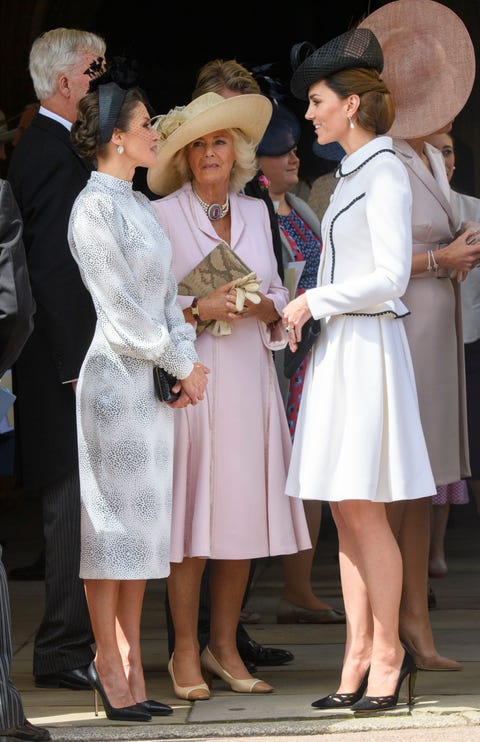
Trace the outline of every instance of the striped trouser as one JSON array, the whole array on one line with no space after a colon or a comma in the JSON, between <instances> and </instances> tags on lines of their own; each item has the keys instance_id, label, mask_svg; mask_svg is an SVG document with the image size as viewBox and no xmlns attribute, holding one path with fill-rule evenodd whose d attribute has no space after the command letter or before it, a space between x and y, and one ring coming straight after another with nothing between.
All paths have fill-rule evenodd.
<instances>
[{"instance_id":1,"label":"striped trouser","mask_svg":"<svg viewBox=\"0 0 480 742\"><path fill-rule=\"evenodd\" d=\"M1 559L2 549L0 544L0 731L16 727L24 722L25 715L20 694L10 679L10 674L12 658L10 607L7 578L4 566Z\"/></svg>"},{"instance_id":2,"label":"striped trouser","mask_svg":"<svg viewBox=\"0 0 480 742\"><path fill-rule=\"evenodd\" d=\"M94 657L91 647L93 638L83 584L79 576L80 552L80 488L78 474L76 470L42 491L45 552L45 599L44 614L35 638L33 670L35 675L40 675L63 672L88 665Z\"/></svg>"}]
</instances>

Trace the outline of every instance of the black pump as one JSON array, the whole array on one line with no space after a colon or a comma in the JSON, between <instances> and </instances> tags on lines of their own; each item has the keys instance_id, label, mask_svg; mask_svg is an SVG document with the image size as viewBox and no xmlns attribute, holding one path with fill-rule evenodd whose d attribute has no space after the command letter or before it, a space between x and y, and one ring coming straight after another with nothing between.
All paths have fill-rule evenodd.
<instances>
[{"instance_id":1,"label":"black pump","mask_svg":"<svg viewBox=\"0 0 480 742\"><path fill-rule=\"evenodd\" d=\"M361 699L366 689L368 681L369 667L364 675L358 688L355 692L349 693L337 693L328 695L312 703L312 707L319 709L329 709L348 708Z\"/></svg>"},{"instance_id":2,"label":"black pump","mask_svg":"<svg viewBox=\"0 0 480 742\"><path fill-rule=\"evenodd\" d=\"M87 670L87 676L94 691L95 715L98 716L98 693L101 697L107 718L111 720L126 721L150 721L152 717L150 713L143 709L141 705L135 704L125 707L120 707L116 708L111 705L105 692L95 667L94 661L92 661Z\"/></svg>"},{"instance_id":3,"label":"black pump","mask_svg":"<svg viewBox=\"0 0 480 742\"><path fill-rule=\"evenodd\" d=\"M400 671L394 695L382 696L364 696L350 708L356 713L367 713L387 710L396 707L398 700L399 692L404 680L408 677L408 706L412 705L413 701L413 695L417 672L417 668L413 659L408 650L406 650Z\"/></svg>"}]
</instances>

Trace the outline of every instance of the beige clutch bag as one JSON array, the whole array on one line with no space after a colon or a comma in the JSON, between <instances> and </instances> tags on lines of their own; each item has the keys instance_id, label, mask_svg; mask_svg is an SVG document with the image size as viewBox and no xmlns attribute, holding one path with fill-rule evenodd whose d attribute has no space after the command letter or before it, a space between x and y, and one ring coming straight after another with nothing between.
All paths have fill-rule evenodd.
<instances>
[{"instance_id":1,"label":"beige clutch bag","mask_svg":"<svg viewBox=\"0 0 480 742\"><path fill-rule=\"evenodd\" d=\"M235 279L251 274L251 270L226 243L220 243L178 283L178 294L202 298L221 286ZM210 325L215 326L215 319L204 323L199 322L197 326L197 336Z\"/></svg>"}]
</instances>

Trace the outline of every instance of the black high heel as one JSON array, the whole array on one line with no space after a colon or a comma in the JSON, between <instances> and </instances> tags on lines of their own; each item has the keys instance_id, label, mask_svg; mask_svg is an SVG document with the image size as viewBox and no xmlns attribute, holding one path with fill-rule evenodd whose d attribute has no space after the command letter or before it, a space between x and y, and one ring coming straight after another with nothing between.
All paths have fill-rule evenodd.
<instances>
[{"instance_id":1,"label":"black high heel","mask_svg":"<svg viewBox=\"0 0 480 742\"><path fill-rule=\"evenodd\" d=\"M149 714L153 716L164 716L169 715L173 713L173 708L170 706L154 700L144 700L146 701L137 702L137 705L142 709Z\"/></svg>"},{"instance_id":2,"label":"black high heel","mask_svg":"<svg viewBox=\"0 0 480 742\"><path fill-rule=\"evenodd\" d=\"M406 649L404 657L400 670L394 695L382 696L365 696L357 702L351 707L352 711L358 713L382 711L394 708L397 705L399 693L404 680L408 677L408 706L412 705L413 701L413 695L417 672L417 668L413 658Z\"/></svg>"},{"instance_id":3,"label":"black high heel","mask_svg":"<svg viewBox=\"0 0 480 742\"><path fill-rule=\"evenodd\" d=\"M369 667L365 673L357 690L352 693L340 693L330 694L312 703L311 706L318 709L348 708L362 698L368 683Z\"/></svg>"},{"instance_id":4,"label":"black high heel","mask_svg":"<svg viewBox=\"0 0 480 742\"><path fill-rule=\"evenodd\" d=\"M95 667L94 661L92 661L87 670L87 677L94 691L95 716L98 716L98 693L101 697L107 718L111 720L126 721L150 721L152 717L141 705L137 704L124 707L112 707L105 692Z\"/></svg>"}]
</instances>

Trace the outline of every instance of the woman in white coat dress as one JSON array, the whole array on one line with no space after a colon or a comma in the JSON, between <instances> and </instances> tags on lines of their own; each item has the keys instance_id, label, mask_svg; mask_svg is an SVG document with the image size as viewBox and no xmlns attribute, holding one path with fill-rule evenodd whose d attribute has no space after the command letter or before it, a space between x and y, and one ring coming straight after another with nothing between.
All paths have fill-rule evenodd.
<instances>
[{"instance_id":1,"label":"woman in white coat dress","mask_svg":"<svg viewBox=\"0 0 480 742\"><path fill-rule=\"evenodd\" d=\"M171 270L171 247L146 196L131 189L136 166L147 167L154 162L157 140L143 96L138 89L119 87L107 72L80 103L77 120L72 127L72 139L78 154L96 160L99 166L75 201L69 223L68 241L97 312L97 326L80 372L77 390L77 416L81 502L81 569L96 646L96 655L87 672L93 688L101 695L108 718L137 722L173 712L170 707L147 699L140 650L140 621L146 579L167 577L169 562L173 447L173 408L201 401L208 377L194 350L194 331L185 321L176 300L176 283ZM153 365L161 366L181 380L182 395L170 407L154 396Z\"/></svg>"},{"instance_id":2,"label":"woman in white coat dress","mask_svg":"<svg viewBox=\"0 0 480 742\"><path fill-rule=\"evenodd\" d=\"M412 191L412 241L411 276L403 300L410 311L405 326L413 362L421 419L436 487L457 481L470 474L465 387L464 353L461 311L461 283L458 279L474 266L480 254L480 245L470 244L473 228L458 234L456 218L450 202L450 190L442 155L424 140L430 133L448 130L470 95L475 77L475 52L468 30L460 18L442 3L431 0L395 0L375 11L361 23L375 34L385 52L384 79L392 93L396 106L395 120L390 130L396 155L406 168ZM400 634L420 670L429 671L461 670L461 663L440 654L435 645L428 609L428 559L430 539L431 497L403 503L393 503L388 509L389 521L398 540L403 559L403 586L400 610Z\"/></svg>"},{"instance_id":3,"label":"woman in white coat dress","mask_svg":"<svg viewBox=\"0 0 480 742\"><path fill-rule=\"evenodd\" d=\"M406 171L393 152L391 138L381 135L389 129L394 118L393 99L381 78L383 55L378 41L369 30L355 29L310 52L295 70L290 86L295 97L310 100L306 117L313 124L319 144L338 141L346 153L337 170L338 184L322 222L323 249L317 285L289 303L282 313L292 351L296 349L304 324L310 316L322 319L322 332L308 364L286 489L287 494L306 499L321 499L329 501L338 532L341 581L347 620L347 639L339 690L313 703L316 708L351 708L356 712L370 712L395 707L403 680L409 677L409 702L416 669L411 656L400 644L398 620L402 581L401 554L387 520L386 503L431 495L435 488L420 420L412 363L402 319L408 312L400 299L408 283L411 259L411 192Z\"/></svg>"}]
</instances>

